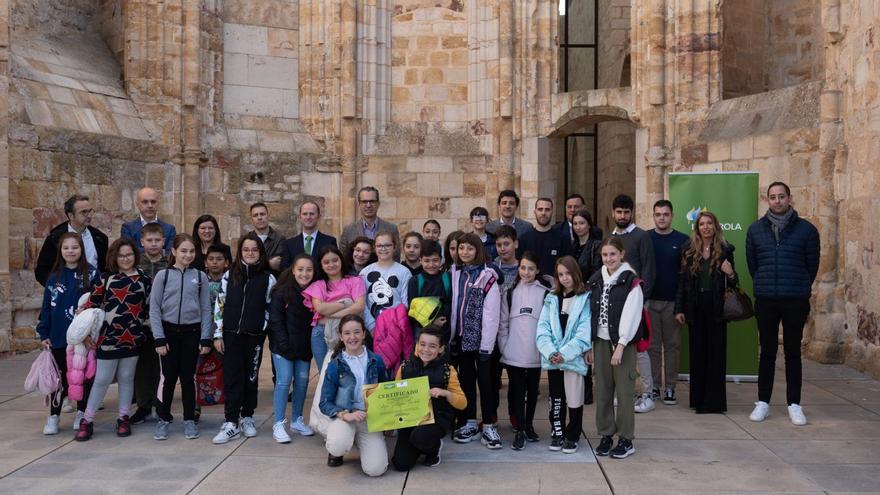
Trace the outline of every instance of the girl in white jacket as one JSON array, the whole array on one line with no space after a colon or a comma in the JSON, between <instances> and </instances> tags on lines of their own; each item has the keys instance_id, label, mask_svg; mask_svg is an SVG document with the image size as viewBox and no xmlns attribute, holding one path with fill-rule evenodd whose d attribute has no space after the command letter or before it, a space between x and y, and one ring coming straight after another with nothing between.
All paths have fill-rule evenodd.
<instances>
[{"instance_id":1,"label":"girl in white jacket","mask_svg":"<svg viewBox=\"0 0 880 495\"><path fill-rule=\"evenodd\" d=\"M640 326L642 318L643 300L641 282L629 264L624 262L625 253L623 243L618 237L613 236L604 240L600 246L603 266L588 282L587 286L591 293L593 340L593 349L587 353L588 362L594 366L597 428L602 438L595 454L610 457L619 459L636 453L632 443L634 435L634 413L633 404L636 369L636 354L635 343L641 336ZM612 449L614 434L618 434L618 444ZM615 395L618 401L616 416L613 404Z\"/></svg>"},{"instance_id":2,"label":"girl in white jacket","mask_svg":"<svg viewBox=\"0 0 880 495\"><path fill-rule=\"evenodd\" d=\"M517 276L512 287L505 292L502 298L500 322L498 336L498 345L502 355L501 362L506 365L509 382L508 401L511 405L517 430L511 448L515 450L523 450L526 441L535 442L540 440L533 427L541 368L541 361L536 342L538 322L545 296L550 288L541 280L537 257L532 251L525 251L519 261Z\"/></svg>"}]
</instances>

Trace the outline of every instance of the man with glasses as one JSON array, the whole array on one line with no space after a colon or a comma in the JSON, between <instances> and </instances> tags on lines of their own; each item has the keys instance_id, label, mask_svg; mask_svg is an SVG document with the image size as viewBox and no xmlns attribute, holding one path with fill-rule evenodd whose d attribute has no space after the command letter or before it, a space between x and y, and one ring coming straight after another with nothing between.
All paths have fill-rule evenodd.
<instances>
[{"instance_id":1,"label":"man with glasses","mask_svg":"<svg viewBox=\"0 0 880 495\"><path fill-rule=\"evenodd\" d=\"M339 245L340 250L344 252L351 241L357 237L363 236L373 240L378 232L387 231L391 232L394 237L396 246L394 260L400 259L400 249L399 230L397 225L379 218L377 214L380 203L379 198L379 192L374 186L364 186L358 192L357 197L360 217L344 228Z\"/></svg>"},{"instance_id":2,"label":"man with glasses","mask_svg":"<svg viewBox=\"0 0 880 495\"><path fill-rule=\"evenodd\" d=\"M90 225L94 211L88 197L83 195L73 195L64 204L64 212L69 220L52 229L43 244L40 251L35 269L35 276L38 282L44 287L57 257L58 240L65 232L76 232L82 237L87 261L101 272L105 271L106 256L109 244L107 235Z\"/></svg>"},{"instance_id":3,"label":"man with glasses","mask_svg":"<svg viewBox=\"0 0 880 495\"><path fill-rule=\"evenodd\" d=\"M136 199L136 206L139 211L139 218L127 223L123 224L121 230L121 237L127 237L133 240L140 251L143 252L143 247L141 243L141 230L143 226L149 223L157 223L162 227L165 240L165 244L164 249L166 254L170 253L174 238L177 234L176 229L173 225L161 221L158 217L159 206L158 203L158 193L153 189L149 187L144 187L138 191Z\"/></svg>"}]
</instances>

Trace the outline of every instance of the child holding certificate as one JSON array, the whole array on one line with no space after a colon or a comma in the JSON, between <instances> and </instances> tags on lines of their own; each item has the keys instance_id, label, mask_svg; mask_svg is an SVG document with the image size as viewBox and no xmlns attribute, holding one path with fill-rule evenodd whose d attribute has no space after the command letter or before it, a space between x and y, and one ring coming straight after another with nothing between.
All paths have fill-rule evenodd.
<instances>
[{"instance_id":1,"label":"child holding certificate","mask_svg":"<svg viewBox=\"0 0 880 495\"><path fill-rule=\"evenodd\" d=\"M467 399L460 387L455 369L449 364L442 337L443 331L431 325L421 330L413 357L403 363L396 376L397 380L426 376L429 380L431 401L435 420L434 424L423 425L399 430L397 442L391 462L398 471L406 471L413 468L421 454L425 454L424 465L433 467L440 464L440 454L443 444L442 439L451 428L456 410L463 410L467 404Z\"/></svg>"},{"instance_id":2,"label":"child holding certificate","mask_svg":"<svg viewBox=\"0 0 880 495\"><path fill-rule=\"evenodd\" d=\"M339 328L340 338L328 364L322 387L319 405L321 412L333 420L327 428L326 445L329 454L328 467L342 466L344 455L348 453L356 441L360 453L362 470L369 476L380 476L387 470L388 459L384 435L380 432L368 432L366 406L363 390L364 385L386 381L385 365L381 358L367 349L365 343L367 335L363 319L358 315L350 314L342 317Z\"/></svg>"}]
</instances>

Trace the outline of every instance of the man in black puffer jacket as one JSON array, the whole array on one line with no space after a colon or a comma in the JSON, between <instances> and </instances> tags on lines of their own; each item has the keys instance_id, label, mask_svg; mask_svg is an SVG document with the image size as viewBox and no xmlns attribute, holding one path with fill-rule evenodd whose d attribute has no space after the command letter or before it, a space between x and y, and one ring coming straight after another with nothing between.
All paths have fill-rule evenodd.
<instances>
[{"instance_id":1,"label":"man in black puffer jacket","mask_svg":"<svg viewBox=\"0 0 880 495\"><path fill-rule=\"evenodd\" d=\"M783 327L783 343L786 366L787 398L789 417L794 425L806 425L806 419L800 405L802 373L801 356L801 343L804 325L809 314L812 285L817 275L820 255L820 239L817 229L809 222L801 218L791 206L790 188L782 182L774 182L769 186L767 195L769 208L765 216L753 223L748 229L746 243L746 255L754 286L755 309L760 341L759 384L759 400L750 416L751 421L763 421L768 414L773 384L780 321Z\"/></svg>"}]
</instances>

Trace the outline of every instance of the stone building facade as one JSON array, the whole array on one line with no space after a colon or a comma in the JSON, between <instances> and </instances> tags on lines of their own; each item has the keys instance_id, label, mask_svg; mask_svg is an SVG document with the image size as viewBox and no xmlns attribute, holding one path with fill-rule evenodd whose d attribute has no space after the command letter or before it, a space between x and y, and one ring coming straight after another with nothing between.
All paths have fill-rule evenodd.
<instances>
[{"instance_id":1,"label":"stone building facade","mask_svg":"<svg viewBox=\"0 0 880 495\"><path fill-rule=\"evenodd\" d=\"M805 340L806 354L822 361L847 363L880 377L880 287L869 282L880 273L880 177L870 161L880 154L879 3L848 0L701 0L685 3L657 0L0 0L0 353L31 346L40 291L31 271L47 231L64 219L61 204L74 192L90 195L98 212L93 223L116 238L122 222L135 216L133 194L144 184L161 191L162 217L188 232L199 213L216 214L228 241L248 229L247 204L266 201L277 226L290 235L297 231L295 209L303 199L315 199L324 206L323 229L336 233L355 216L354 192L364 184L382 189L380 216L399 222L401 231L418 230L427 218L438 218L445 233L463 226L471 207L493 207L499 189L514 188L525 198L519 216L528 216L537 197L581 192L605 228L611 196L624 191L637 197L637 221L649 225L649 205L665 195L667 174L676 171L759 171L762 184L781 179L793 186L796 206L822 233L822 266L813 301L814 315Z\"/></svg>"}]
</instances>

